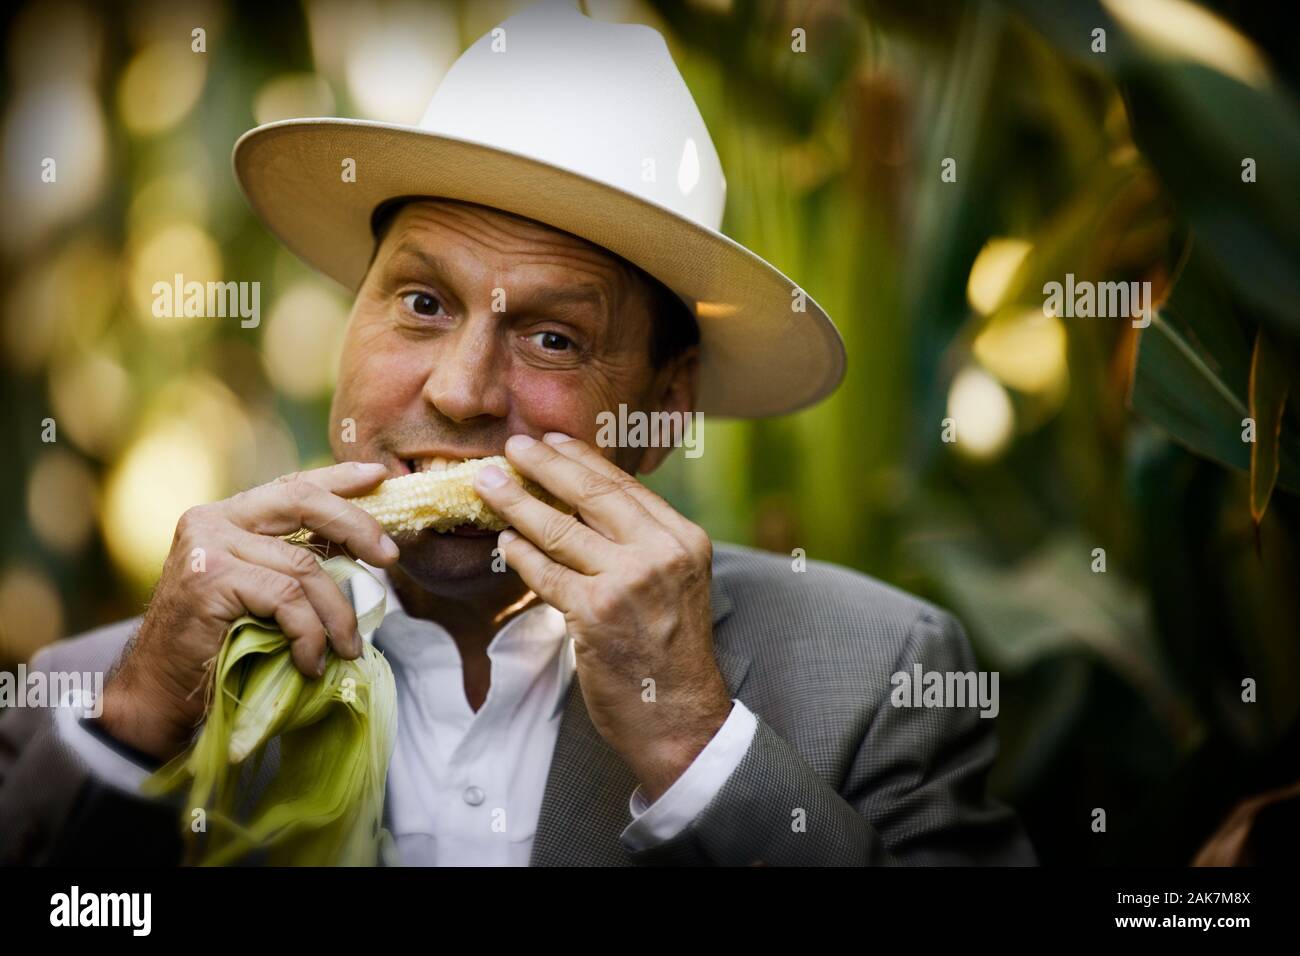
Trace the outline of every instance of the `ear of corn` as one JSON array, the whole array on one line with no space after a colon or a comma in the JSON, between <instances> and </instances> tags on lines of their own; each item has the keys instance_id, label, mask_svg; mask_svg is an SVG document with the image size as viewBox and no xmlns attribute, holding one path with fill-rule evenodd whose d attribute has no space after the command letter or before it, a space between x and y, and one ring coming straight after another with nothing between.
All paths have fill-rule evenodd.
<instances>
[{"instance_id":1,"label":"ear of corn","mask_svg":"<svg viewBox=\"0 0 1300 956\"><path fill-rule=\"evenodd\" d=\"M396 730L396 689L391 670L380 651L363 641L363 656L352 662L332 655L320 680L306 680L292 663L288 643L274 623L244 616L230 627L216 662L213 689L204 726L190 749L161 769L146 785L146 793L187 792L182 820L190 863L219 865L261 858L273 865L366 865L375 863L387 833L381 828L385 786ZM251 807L247 804L245 767L260 775L276 740L278 767ZM350 559L331 558L325 565L336 581L342 578L340 561L363 573ZM195 832L199 809L205 826Z\"/></svg>"},{"instance_id":2,"label":"ear of corn","mask_svg":"<svg viewBox=\"0 0 1300 956\"><path fill-rule=\"evenodd\" d=\"M570 510L538 485L522 477L503 456L466 460L443 471L413 473L384 481L369 495L352 499L354 503L375 517L390 535L396 538L412 536L426 529L442 532L464 525L490 530L502 530L508 525L486 505L473 488L474 478L483 467L494 465L522 484L528 492L555 507Z\"/></svg>"}]
</instances>

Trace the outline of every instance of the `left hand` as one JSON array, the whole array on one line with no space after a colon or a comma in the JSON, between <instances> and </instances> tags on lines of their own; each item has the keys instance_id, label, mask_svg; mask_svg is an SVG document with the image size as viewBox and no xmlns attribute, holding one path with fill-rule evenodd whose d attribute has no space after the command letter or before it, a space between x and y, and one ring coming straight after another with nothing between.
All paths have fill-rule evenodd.
<instances>
[{"instance_id":1,"label":"left hand","mask_svg":"<svg viewBox=\"0 0 1300 956\"><path fill-rule=\"evenodd\" d=\"M499 544L507 563L538 596L563 613L574 643L578 678L594 726L637 775L647 801L653 802L680 776L724 723L733 704L712 652L711 541L703 530L680 515L670 505L585 442L550 432L542 443L522 434L506 442L506 457L521 472L576 509L582 520L544 504L495 467L484 468L475 480L477 493L514 529L502 532Z\"/></svg>"}]
</instances>

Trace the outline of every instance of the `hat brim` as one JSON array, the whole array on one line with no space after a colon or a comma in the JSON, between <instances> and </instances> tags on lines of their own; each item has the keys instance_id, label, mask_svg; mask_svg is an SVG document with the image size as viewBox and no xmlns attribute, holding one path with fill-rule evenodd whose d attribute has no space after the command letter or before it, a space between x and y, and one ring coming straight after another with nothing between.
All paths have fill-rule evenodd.
<instances>
[{"instance_id":1,"label":"hat brim","mask_svg":"<svg viewBox=\"0 0 1300 956\"><path fill-rule=\"evenodd\" d=\"M701 335L700 392L696 407L706 414L749 418L785 414L813 404L835 390L845 372L845 349L839 333L821 306L807 296L802 313L793 307L795 284L763 259L727 237L631 193L526 156L410 127L350 119L323 118L279 121L250 130L234 145L234 174L254 212L292 253L352 291L361 285L373 250L372 213L386 200L406 196L445 197L489 206L542 222L595 243L632 262L694 304ZM343 181L344 159L355 160L355 182Z\"/></svg>"}]
</instances>

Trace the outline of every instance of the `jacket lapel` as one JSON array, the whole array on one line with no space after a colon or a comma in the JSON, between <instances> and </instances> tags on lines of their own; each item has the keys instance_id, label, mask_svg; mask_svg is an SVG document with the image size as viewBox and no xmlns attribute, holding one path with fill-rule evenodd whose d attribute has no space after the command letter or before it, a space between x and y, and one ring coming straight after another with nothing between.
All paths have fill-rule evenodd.
<instances>
[{"instance_id":1,"label":"jacket lapel","mask_svg":"<svg viewBox=\"0 0 1300 956\"><path fill-rule=\"evenodd\" d=\"M570 685L547 780L530 859L531 866L600 865L627 865L631 862L618 837L631 821L628 801L638 782L633 773L593 726L576 676ZM750 665L749 656L717 643L718 626L733 608L730 598L715 577L711 595L716 661L732 696L736 696Z\"/></svg>"}]
</instances>

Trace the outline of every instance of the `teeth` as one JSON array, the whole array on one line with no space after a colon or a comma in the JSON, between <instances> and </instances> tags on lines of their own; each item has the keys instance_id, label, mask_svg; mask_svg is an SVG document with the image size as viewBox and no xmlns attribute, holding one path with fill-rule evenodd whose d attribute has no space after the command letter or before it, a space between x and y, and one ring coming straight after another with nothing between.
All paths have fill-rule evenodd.
<instances>
[{"instance_id":1,"label":"teeth","mask_svg":"<svg viewBox=\"0 0 1300 956\"><path fill-rule=\"evenodd\" d=\"M430 458L414 459L415 471L423 473L428 472L437 472L444 471L453 466L461 463L464 459L451 459L441 456L434 456Z\"/></svg>"}]
</instances>

